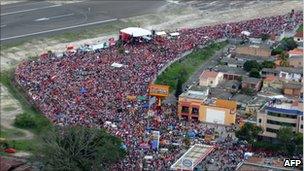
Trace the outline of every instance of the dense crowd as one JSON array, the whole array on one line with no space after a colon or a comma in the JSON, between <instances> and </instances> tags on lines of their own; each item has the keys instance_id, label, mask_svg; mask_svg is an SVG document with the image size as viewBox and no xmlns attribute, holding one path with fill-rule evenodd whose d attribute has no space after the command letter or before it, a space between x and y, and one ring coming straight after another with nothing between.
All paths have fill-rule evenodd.
<instances>
[{"instance_id":1,"label":"dense crowd","mask_svg":"<svg viewBox=\"0 0 304 171\"><path fill-rule=\"evenodd\" d=\"M147 86L167 63L175 59L184 52L218 39L242 36L241 32L245 30L250 32L251 36L258 37L262 34L269 34L280 35L284 30L291 31L303 20L303 12L295 12L294 16L286 15L276 16L213 26L207 26L191 29L180 30L180 36L173 38L159 37L147 43L131 44L124 44L122 53L121 48L113 47L97 52L86 52L78 51L74 54L66 55L62 57L50 56L46 58L41 58L35 61L24 61L16 69L15 76L17 83L26 90L33 103L54 123L60 125L68 125L79 124L91 127L91 126L104 127L110 132L122 138L128 151L128 156L120 163L114 166L113 170L122 170L127 168L131 170L139 169L144 156L149 155L154 156L151 164L154 169L168 169L181 154L180 146L188 130L195 130L198 135L214 130L197 123L180 122L176 116L175 106L164 106L159 110L151 108L154 113L153 119L147 119L148 108L142 106L148 102L148 98L140 100L127 99L127 96L147 96ZM237 148L234 143L225 142L217 142L219 146L213 156L221 166L233 170L243 157L243 150ZM159 130L161 134L162 147L168 147L169 151L162 153L147 147L143 148L140 144L149 143L149 129ZM124 64L119 68L110 66L113 62ZM224 157L219 160L216 156L225 153ZM191 142L203 141L196 137Z\"/></svg>"}]
</instances>

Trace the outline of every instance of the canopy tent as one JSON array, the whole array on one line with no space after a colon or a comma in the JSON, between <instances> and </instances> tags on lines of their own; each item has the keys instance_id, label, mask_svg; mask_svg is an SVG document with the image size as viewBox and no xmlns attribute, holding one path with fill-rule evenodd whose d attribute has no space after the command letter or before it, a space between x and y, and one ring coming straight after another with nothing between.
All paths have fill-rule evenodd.
<instances>
[{"instance_id":1,"label":"canopy tent","mask_svg":"<svg viewBox=\"0 0 304 171\"><path fill-rule=\"evenodd\" d=\"M98 44L92 45L92 50L94 50L95 52L95 50L107 48L107 44L105 43L101 43L103 44Z\"/></svg>"},{"instance_id":2,"label":"canopy tent","mask_svg":"<svg viewBox=\"0 0 304 171\"><path fill-rule=\"evenodd\" d=\"M169 32L170 36L174 37L175 36L179 36L181 34L177 32L173 32L175 33L170 33Z\"/></svg>"},{"instance_id":3,"label":"canopy tent","mask_svg":"<svg viewBox=\"0 0 304 171\"><path fill-rule=\"evenodd\" d=\"M248 36L250 36L251 33L248 31L242 31L241 34Z\"/></svg>"},{"instance_id":4,"label":"canopy tent","mask_svg":"<svg viewBox=\"0 0 304 171\"><path fill-rule=\"evenodd\" d=\"M115 62L110 66L114 67L119 68L123 66L123 64L117 63Z\"/></svg>"},{"instance_id":5,"label":"canopy tent","mask_svg":"<svg viewBox=\"0 0 304 171\"><path fill-rule=\"evenodd\" d=\"M166 32L165 31L162 31L154 33L158 36L166 35Z\"/></svg>"},{"instance_id":6,"label":"canopy tent","mask_svg":"<svg viewBox=\"0 0 304 171\"><path fill-rule=\"evenodd\" d=\"M121 33L127 34L134 37L140 37L152 35L151 31L150 30L142 29L144 28L134 27L130 27L120 30Z\"/></svg>"}]
</instances>

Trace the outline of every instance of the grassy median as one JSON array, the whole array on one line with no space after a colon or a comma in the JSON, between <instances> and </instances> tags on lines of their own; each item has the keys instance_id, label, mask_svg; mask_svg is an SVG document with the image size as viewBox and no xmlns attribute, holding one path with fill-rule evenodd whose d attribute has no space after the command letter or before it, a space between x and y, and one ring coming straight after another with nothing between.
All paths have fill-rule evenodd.
<instances>
[{"instance_id":1,"label":"grassy median","mask_svg":"<svg viewBox=\"0 0 304 171\"><path fill-rule=\"evenodd\" d=\"M168 67L162 74L157 77L156 83L158 84L162 84L169 85L170 87L170 92L174 92L176 88L177 84L177 81L182 74L182 77L187 79L182 79L182 83L185 83L189 77L195 73L200 67L204 61L212 57L215 53L217 51L221 49L227 45L227 43L225 42L221 42L219 43L213 43L206 47L201 49L198 49L194 51L193 52L182 59L175 62Z\"/></svg>"}]
</instances>

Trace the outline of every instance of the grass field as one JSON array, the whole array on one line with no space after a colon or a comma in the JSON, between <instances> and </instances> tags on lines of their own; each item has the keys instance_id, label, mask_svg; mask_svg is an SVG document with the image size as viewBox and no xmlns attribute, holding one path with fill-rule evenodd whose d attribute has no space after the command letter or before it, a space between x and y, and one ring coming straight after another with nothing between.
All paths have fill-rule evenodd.
<instances>
[{"instance_id":1,"label":"grass field","mask_svg":"<svg viewBox=\"0 0 304 171\"><path fill-rule=\"evenodd\" d=\"M0 138L13 138L17 137L24 136L24 133L18 130L14 129L9 129L2 127L1 126L0 134Z\"/></svg>"},{"instance_id":2,"label":"grass field","mask_svg":"<svg viewBox=\"0 0 304 171\"><path fill-rule=\"evenodd\" d=\"M179 60L174 63L165 70L162 74L157 77L156 82L158 84L162 84L169 85L170 87L170 92L174 92L176 87L178 77L182 74L182 77L187 79L183 79L183 83L185 83L190 76L195 73L196 70L201 66L203 62L213 56L217 50L218 51L226 45L226 42L222 42L220 43L214 43L202 49L200 49L196 50L181 60Z\"/></svg>"},{"instance_id":3,"label":"grass field","mask_svg":"<svg viewBox=\"0 0 304 171\"><path fill-rule=\"evenodd\" d=\"M6 71L1 73L1 77L0 82L7 88L9 92L14 98L18 100L21 105L22 108L24 113L26 113L32 116L33 119L37 126L37 127L34 128L30 130L33 132L38 133L42 131L45 128L51 125L48 119L44 116L31 105L27 100L23 91L14 84L13 83L14 70L9 70L11 71Z\"/></svg>"},{"instance_id":4,"label":"grass field","mask_svg":"<svg viewBox=\"0 0 304 171\"><path fill-rule=\"evenodd\" d=\"M37 145L38 145L38 142L34 139L30 139L32 140L12 140L8 141L9 146L12 148L16 149L18 153L19 150L20 151L33 152L35 150Z\"/></svg>"}]
</instances>

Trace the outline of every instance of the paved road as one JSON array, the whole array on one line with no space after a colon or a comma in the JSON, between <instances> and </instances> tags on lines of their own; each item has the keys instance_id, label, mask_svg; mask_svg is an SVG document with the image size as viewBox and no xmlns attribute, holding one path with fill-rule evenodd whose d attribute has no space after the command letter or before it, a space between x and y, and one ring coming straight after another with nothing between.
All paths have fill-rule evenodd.
<instances>
[{"instance_id":1,"label":"paved road","mask_svg":"<svg viewBox=\"0 0 304 171\"><path fill-rule=\"evenodd\" d=\"M56 4L42 1L40 2L35 1L18 3L1 6L1 43L10 42L27 37L34 36L43 36L69 30L73 30L89 26L101 24L119 19L150 13L168 3L165 1L152 1L148 0L146 1L86 1L69 4Z\"/></svg>"}]
</instances>

